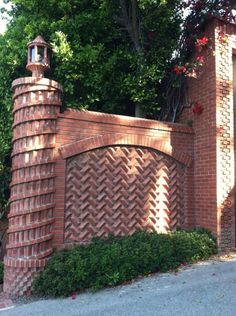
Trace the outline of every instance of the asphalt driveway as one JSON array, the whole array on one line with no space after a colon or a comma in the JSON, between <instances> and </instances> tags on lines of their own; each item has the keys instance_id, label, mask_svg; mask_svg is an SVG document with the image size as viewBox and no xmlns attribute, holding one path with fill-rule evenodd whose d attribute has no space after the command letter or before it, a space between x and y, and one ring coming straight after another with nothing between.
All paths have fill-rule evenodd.
<instances>
[{"instance_id":1,"label":"asphalt driveway","mask_svg":"<svg viewBox=\"0 0 236 316\"><path fill-rule=\"evenodd\" d=\"M214 315L225 316L236 315L236 259L232 259L224 262L214 261L210 261L191 266L183 269L177 273L157 274L137 281L131 284L103 290L96 293L86 293L77 295L76 299L69 298L65 299L43 300L37 301L30 303L17 305L13 308L5 311L0 312L0 316L108 316L162 316L166 315L195 316L204 315L209 316Z\"/></svg>"}]
</instances>

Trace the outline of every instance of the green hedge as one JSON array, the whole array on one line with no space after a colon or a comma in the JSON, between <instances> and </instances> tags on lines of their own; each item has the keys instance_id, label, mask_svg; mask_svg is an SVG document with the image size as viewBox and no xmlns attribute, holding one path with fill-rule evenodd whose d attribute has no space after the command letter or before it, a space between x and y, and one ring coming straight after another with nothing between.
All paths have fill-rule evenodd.
<instances>
[{"instance_id":1,"label":"green hedge","mask_svg":"<svg viewBox=\"0 0 236 316\"><path fill-rule=\"evenodd\" d=\"M140 276L159 271L164 272L175 269L182 263L186 262L190 263L200 259L205 259L217 252L215 240L209 234L204 231L179 231L169 234L161 234L144 232L138 231L131 236L119 237L110 236L107 240L95 239L88 246L75 246L73 249L60 251L54 254L43 272L38 275L33 284L34 293L41 295L54 296L65 296L70 294L74 291L90 288L96 290L106 286L113 286Z\"/></svg>"}]
</instances>

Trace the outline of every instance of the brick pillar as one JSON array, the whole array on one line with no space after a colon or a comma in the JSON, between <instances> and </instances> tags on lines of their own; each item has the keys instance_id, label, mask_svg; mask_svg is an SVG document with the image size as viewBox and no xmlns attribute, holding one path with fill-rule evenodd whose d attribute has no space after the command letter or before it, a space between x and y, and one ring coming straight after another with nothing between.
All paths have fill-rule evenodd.
<instances>
[{"instance_id":1,"label":"brick pillar","mask_svg":"<svg viewBox=\"0 0 236 316\"><path fill-rule=\"evenodd\" d=\"M233 61L233 55L235 54L236 44L236 25L217 20L215 30L215 47L216 69L216 108L217 158L217 203L218 227L219 243L222 248L235 247L235 162L235 122L234 120L235 110L233 84ZM220 36L221 33L225 34L228 38L226 42L221 43Z\"/></svg>"},{"instance_id":2,"label":"brick pillar","mask_svg":"<svg viewBox=\"0 0 236 316\"><path fill-rule=\"evenodd\" d=\"M236 114L234 100L236 92L233 91L234 80L236 80L236 70L233 75L233 57L236 51L236 25L217 19L213 19L209 24L206 29L205 35L210 38L210 42L212 49L200 52L205 55L205 61L204 65L200 71L197 79L188 79L188 94L190 102L198 101L203 107L203 112L201 115L193 114L192 109L185 109L181 115L180 122L186 122L188 118L193 120L193 125L195 133L194 142L194 189L195 221L196 225L210 229L217 236L219 248L225 249L235 247L235 139L236 131L235 112ZM221 32L227 37L224 42L220 37Z\"/></svg>"},{"instance_id":3,"label":"brick pillar","mask_svg":"<svg viewBox=\"0 0 236 316\"><path fill-rule=\"evenodd\" d=\"M14 106L13 113L14 117L13 128L12 174L9 221L7 253L4 259L5 270L4 279L4 291L12 295L21 295L30 293L32 281L35 274L43 268L52 251L53 226L54 216L53 216L55 184L55 154L54 149L55 145L56 123L61 103L61 87L57 82L44 78L28 77L15 80L12 85L14 94L13 96Z\"/></svg>"}]
</instances>

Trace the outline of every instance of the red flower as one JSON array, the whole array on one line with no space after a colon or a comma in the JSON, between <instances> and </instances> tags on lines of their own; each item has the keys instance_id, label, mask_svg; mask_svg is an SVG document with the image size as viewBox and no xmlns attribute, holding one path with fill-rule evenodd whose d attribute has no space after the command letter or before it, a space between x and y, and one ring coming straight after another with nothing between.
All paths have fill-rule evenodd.
<instances>
[{"instance_id":1,"label":"red flower","mask_svg":"<svg viewBox=\"0 0 236 316\"><path fill-rule=\"evenodd\" d=\"M198 114L198 115L202 114L203 111L203 107L200 103L196 102L193 107L192 110L194 114Z\"/></svg>"},{"instance_id":2,"label":"red flower","mask_svg":"<svg viewBox=\"0 0 236 316\"><path fill-rule=\"evenodd\" d=\"M187 77L196 78L197 78L197 75L195 70L194 69L190 69L192 70L189 70L186 74Z\"/></svg>"},{"instance_id":3,"label":"red flower","mask_svg":"<svg viewBox=\"0 0 236 316\"><path fill-rule=\"evenodd\" d=\"M197 44L200 46L206 46L207 42L208 44L209 39L205 36L199 39L197 39Z\"/></svg>"},{"instance_id":4,"label":"red flower","mask_svg":"<svg viewBox=\"0 0 236 316\"><path fill-rule=\"evenodd\" d=\"M173 69L173 73L174 72L177 74L185 73L187 69L186 68L185 66L181 66L175 65Z\"/></svg>"},{"instance_id":5,"label":"red flower","mask_svg":"<svg viewBox=\"0 0 236 316\"><path fill-rule=\"evenodd\" d=\"M180 69L180 70L182 73L186 72L186 67L185 66L181 66Z\"/></svg>"},{"instance_id":6,"label":"red flower","mask_svg":"<svg viewBox=\"0 0 236 316\"><path fill-rule=\"evenodd\" d=\"M220 32L219 35L219 39L220 43L225 44L223 43L227 43L228 39L228 34L227 36L224 32Z\"/></svg>"},{"instance_id":7,"label":"red flower","mask_svg":"<svg viewBox=\"0 0 236 316\"><path fill-rule=\"evenodd\" d=\"M173 69L173 72L177 73L175 74L180 74L181 73L179 69L179 66L175 65Z\"/></svg>"},{"instance_id":8,"label":"red flower","mask_svg":"<svg viewBox=\"0 0 236 316\"><path fill-rule=\"evenodd\" d=\"M204 56L200 56L202 55L198 56L196 60L197 60L197 62L202 64L202 62L203 64L205 60Z\"/></svg>"},{"instance_id":9,"label":"red flower","mask_svg":"<svg viewBox=\"0 0 236 316\"><path fill-rule=\"evenodd\" d=\"M204 37L197 39L195 44L195 48L197 52L201 52L204 46L206 46L209 40L205 35Z\"/></svg>"}]
</instances>

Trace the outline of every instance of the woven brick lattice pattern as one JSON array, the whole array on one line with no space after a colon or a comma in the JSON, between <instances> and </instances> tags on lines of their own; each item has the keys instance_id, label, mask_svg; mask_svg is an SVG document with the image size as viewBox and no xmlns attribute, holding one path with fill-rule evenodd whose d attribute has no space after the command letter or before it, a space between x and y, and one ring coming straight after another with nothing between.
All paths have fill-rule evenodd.
<instances>
[{"instance_id":1,"label":"woven brick lattice pattern","mask_svg":"<svg viewBox=\"0 0 236 316\"><path fill-rule=\"evenodd\" d=\"M66 243L87 242L94 236L104 237L110 233L117 235L131 234L138 229L156 230L162 233L183 226L184 217L183 210L184 199L183 184L185 167L169 157L151 149L121 146L112 146L83 153L67 160L66 191L65 224L64 240Z\"/></svg>"},{"instance_id":2,"label":"woven brick lattice pattern","mask_svg":"<svg viewBox=\"0 0 236 316\"><path fill-rule=\"evenodd\" d=\"M4 283L5 290L7 290L8 294L12 296L17 295L15 296L27 295L31 293L31 289L32 281L37 273L38 272L43 269L41 269L36 267L34 268L18 268L8 267L5 273L5 282L7 283Z\"/></svg>"}]
</instances>

